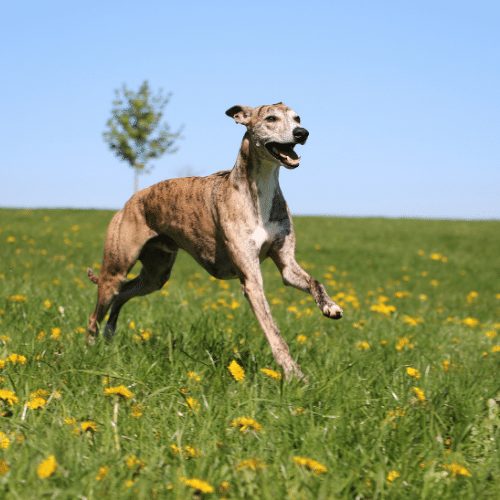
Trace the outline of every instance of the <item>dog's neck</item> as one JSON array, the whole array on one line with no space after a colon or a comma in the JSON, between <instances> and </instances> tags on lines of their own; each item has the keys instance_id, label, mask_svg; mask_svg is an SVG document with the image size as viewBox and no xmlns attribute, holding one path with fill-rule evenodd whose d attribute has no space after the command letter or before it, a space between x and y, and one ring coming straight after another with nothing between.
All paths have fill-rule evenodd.
<instances>
[{"instance_id":1,"label":"dog's neck","mask_svg":"<svg viewBox=\"0 0 500 500\"><path fill-rule=\"evenodd\" d=\"M278 161L274 161L265 157L265 153L259 149L265 146L253 144L247 132L243 138L237 159L231 174L233 181L249 190L255 209L257 215L265 224L269 221L274 199L277 193L280 193L279 178L279 171L280 165Z\"/></svg>"}]
</instances>

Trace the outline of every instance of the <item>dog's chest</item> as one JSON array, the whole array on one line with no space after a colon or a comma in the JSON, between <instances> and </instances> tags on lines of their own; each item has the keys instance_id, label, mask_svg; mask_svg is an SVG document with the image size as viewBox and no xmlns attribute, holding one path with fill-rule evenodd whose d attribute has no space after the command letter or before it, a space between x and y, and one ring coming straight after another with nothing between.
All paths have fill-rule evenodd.
<instances>
[{"instance_id":1,"label":"dog's chest","mask_svg":"<svg viewBox=\"0 0 500 500\"><path fill-rule=\"evenodd\" d=\"M258 185L257 211L258 215L255 226L251 234L251 240L253 244L259 251L267 247L278 237L285 231L286 222L288 221L286 206L278 184L277 173L274 172L266 178L262 178Z\"/></svg>"}]
</instances>

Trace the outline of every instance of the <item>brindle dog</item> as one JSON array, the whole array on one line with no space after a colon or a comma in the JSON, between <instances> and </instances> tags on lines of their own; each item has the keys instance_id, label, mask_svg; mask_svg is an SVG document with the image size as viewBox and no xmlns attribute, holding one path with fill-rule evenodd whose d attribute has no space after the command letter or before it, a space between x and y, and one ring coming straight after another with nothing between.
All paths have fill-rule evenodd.
<instances>
[{"instance_id":1,"label":"brindle dog","mask_svg":"<svg viewBox=\"0 0 500 500\"><path fill-rule=\"evenodd\" d=\"M233 170L220 172L204 177L191 177L166 180L136 193L113 218L108 227L101 270L98 279L89 268L89 278L98 284L97 306L88 323L88 342L93 343L98 334L98 325L112 307L103 335L109 339L114 335L120 309L131 298L147 294L160 289L169 278L179 249L184 249L213 276L220 279L238 278L253 311L270 344L275 360L282 368L286 377L303 377L300 367L291 357L289 350L274 321L264 293L260 262L270 256L281 273L284 283L311 294L323 314L329 318L340 319L343 311L328 295L324 287L299 266L295 259L295 236L290 214L278 182L280 165L292 170L299 165L300 158L294 151L295 144L304 144L310 132L300 126L300 118L292 109L281 103L254 108L236 105L225 113L247 129ZM138 259L142 264L140 275L126 282L127 274Z\"/></svg>"}]
</instances>

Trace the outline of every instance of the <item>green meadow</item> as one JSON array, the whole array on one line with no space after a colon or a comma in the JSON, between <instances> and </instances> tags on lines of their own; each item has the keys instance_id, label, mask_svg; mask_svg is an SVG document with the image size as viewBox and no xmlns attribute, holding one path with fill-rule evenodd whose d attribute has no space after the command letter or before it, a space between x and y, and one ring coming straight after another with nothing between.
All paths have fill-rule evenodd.
<instances>
[{"instance_id":1,"label":"green meadow","mask_svg":"<svg viewBox=\"0 0 500 500\"><path fill-rule=\"evenodd\" d=\"M260 499L499 498L500 306L500 222L479 222L296 217L297 259L344 308L344 318L338 322L324 318L309 296L285 286L271 261L262 264L266 293L276 320L309 381L284 382L269 349L236 281L215 281L186 254L180 254L168 284L157 293L130 301L122 310L115 339L110 345L101 339L91 348L85 342L86 319L95 305L96 287L86 277L87 266L98 272L105 230L113 212L76 210L0 210L0 497L11 499L46 498L256 498Z\"/></svg>"}]
</instances>

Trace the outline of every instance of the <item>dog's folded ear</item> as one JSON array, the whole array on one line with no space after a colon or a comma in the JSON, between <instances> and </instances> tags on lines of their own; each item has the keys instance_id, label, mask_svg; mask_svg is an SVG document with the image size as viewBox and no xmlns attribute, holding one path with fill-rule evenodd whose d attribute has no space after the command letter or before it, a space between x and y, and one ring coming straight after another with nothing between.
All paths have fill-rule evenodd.
<instances>
[{"instance_id":1,"label":"dog's folded ear","mask_svg":"<svg viewBox=\"0 0 500 500\"><path fill-rule=\"evenodd\" d=\"M235 105L228 109L225 113L228 116L234 118L235 122L240 124L247 125L249 122L252 114L253 108L247 106Z\"/></svg>"}]
</instances>

